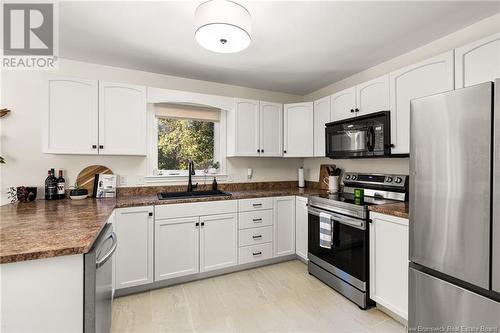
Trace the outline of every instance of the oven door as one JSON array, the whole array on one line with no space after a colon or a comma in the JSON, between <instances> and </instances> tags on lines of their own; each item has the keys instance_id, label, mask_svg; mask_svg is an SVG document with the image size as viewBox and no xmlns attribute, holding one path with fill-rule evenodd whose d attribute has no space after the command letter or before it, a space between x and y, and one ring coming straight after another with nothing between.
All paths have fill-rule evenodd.
<instances>
[{"instance_id":1,"label":"oven door","mask_svg":"<svg viewBox=\"0 0 500 333\"><path fill-rule=\"evenodd\" d=\"M317 208L313 206L309 206L308 213L308 245L309 259L314 263L359 289L365 292L366 288L368 266L368 234L365 220L350 217ZM319 212L324 212L332 216L333 230L332 244L331 249L320 247Z\"/></svg>"},{"instance_id":2,"label":"oven door","mask_svg":"<svg viewBox=\"0 0 500 333\"><path fill-rule=\"evenodd\" d=\"M326 157L337 158L372 157L390 155L391 150L390 135L390 111L384 111L366 115L360 117L333 122L326 125L325 139Z\"/></svg>"}]
</instances>

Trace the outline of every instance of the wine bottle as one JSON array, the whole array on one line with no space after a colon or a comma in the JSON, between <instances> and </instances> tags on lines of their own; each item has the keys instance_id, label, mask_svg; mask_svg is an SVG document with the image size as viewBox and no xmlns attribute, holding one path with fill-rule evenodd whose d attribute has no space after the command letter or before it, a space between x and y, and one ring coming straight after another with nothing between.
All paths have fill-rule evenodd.
<instances>
[{"instance_id":1,"label":"wine bottle","mask_svg":"<svg viewBox=\"0 0 500 333\"><path fill-rule=\"evenodd\" d=\"M48 200L54 200L58 198L57 195L57 180L54 175L54 169L49 169L48 174L48 176L45 181L45 199Z\"/></svg>"},{"instance_id":2,"label":"wine bottle","mask_svg":"<svg viewBox=\"0 0 500 333\"><path fill-rule=\"evenodd\" d=\"M64 199L65 197L65 180L63 177L63 171L61 170L59 170L59 176L57 180L57 191L58 199Z\"/></svg>"}]
</instances>

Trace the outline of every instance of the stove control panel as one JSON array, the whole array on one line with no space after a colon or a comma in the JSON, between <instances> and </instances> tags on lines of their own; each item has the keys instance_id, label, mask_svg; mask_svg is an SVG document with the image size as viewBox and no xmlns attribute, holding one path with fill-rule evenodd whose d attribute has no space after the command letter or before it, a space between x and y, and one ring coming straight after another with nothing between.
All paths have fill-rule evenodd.
<instances>
[{"instance_id":1,"label":"stove control panel","mask_svg":"<svg viewBox=\"0 0 500 333\"><path fill-rule=\"evenodd\" d=\"M403 188L407 186L408 180L408 175L394 175L376 174L354 173L350 172L346 172L343 176L343 180L344 184L349 183L347 184L354 185L359 184L359 186L366 185L390 186Z\"/></svg>"}]
</instances>

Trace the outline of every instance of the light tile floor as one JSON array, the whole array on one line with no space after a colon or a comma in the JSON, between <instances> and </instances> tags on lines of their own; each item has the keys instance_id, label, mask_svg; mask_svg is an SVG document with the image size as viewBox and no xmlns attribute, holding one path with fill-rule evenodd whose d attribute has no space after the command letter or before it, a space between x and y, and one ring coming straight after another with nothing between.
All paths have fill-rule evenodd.
<instances>
[{"instance_id":1,"label":"light tile floor","mask_svg":"<svg viewBox=\"0 0 500 333\"><path fill-rule=\"evenodd\" d=\"M374 308L364 311L308 273L306 266L298 260L282 263L160 289L115 299L113 313L112 332L344 332L348 333L355 332L405 332L404 327L380 311Z\"/></svg>"}]
</instances>

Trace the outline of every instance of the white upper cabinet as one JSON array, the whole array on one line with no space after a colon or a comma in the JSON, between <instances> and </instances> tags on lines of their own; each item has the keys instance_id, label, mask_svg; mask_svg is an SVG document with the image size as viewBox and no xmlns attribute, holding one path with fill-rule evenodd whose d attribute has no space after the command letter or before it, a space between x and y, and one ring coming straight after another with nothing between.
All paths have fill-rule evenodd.
<instances>
[{"instance_id":1,"label":"white upper cabinet","mask_svg":"<svg viewBox=\"0 0 500 333\"><path fill-rule=\"evenodd\" d=\"M313 131L314 127L314 123L313 102L308 102L304 103L284 104L284 157L310 157L314 156L314 135Z\"/></svg>"},{"instance_id":2,"label":"white upper cabinet","mask_svg":"<svg viewBox=\"0 0 500 333\"><path fill-rule=\"evenodd\" d=\"M391 141L394 146L392 150L392 154L409 154L410 107L410 101L413 99L447 91L452 90L454 86L454 63L453 50L406 67L390 73L390 89L391 131Z\"/></svg>"},{"instance_id":3,"label":"white upper cabinet","mask_svg":"<svg viewBox=\"0 0 500 333\"><path fill-rule=\"evenodd\" d=\"M500 77L500 34L495 34L475 42L455 49L455 88L457 89L477 84L488 81L492 81Z\"/></svg>"},{"instance_id":4,"label":"white upper cabinet","mask_svg":"<svg viewBox=\"0 0 500 333\"><path fill-rule=\"evenodd\" d=\"M238 230L237 213L229 214L206 216L200 217L200 272L204 272L236 265L238 256Z\"/></svg>"},{"instance_id":5,"label":"white upper cabinet","mask_svg":"<svg viewBox=\"0 0 500 333\"><path fill-rule=\"evenodd\" d=\"M325 157L325 124L330 122L330 95L314 102L314 157Z\"/></svg>"},{"instance_id":6,"label":"white upper cabinet","mask_svg":"<svg viewBox=\"0 0 500 333\"><path fill-rule=\"evenodd\" d=\"M355 111L357 116L371 113L379 111L386 111L390 109L389 88L389 75L385 75L380 77L363 83L356 86L356 106Z\"/></svg>"},{"instance_id":7,"label":"white upper cabinet","mask_svg":"<svg viewBox=\"0 0 500 333\"><path fill-rule=\"evenodd\" d=\"M331 95L331 115L330 117L331 121L336 121L344 119L349 118L355 115L356 103L356 87L352 87Z\"/></svg>"},{"instance_id":8,"label":"white upper cabinet","mask_svg":"<svg viewBox=\"0 0 500 333\"><path fill-rule=\"evenodd\" d=\"M43 120L44 127L42 139L43 145L42 149L44 153L64 154L98 154L98 81L65 77L53 77L48 80L48 90L49 94L48 103L48 111Z\"/></svg>"},{"instance_id":9,"label":"white upper cabinet","mask_svg":"<svg viewBox=\"0 0 500 333\"><path fill-rule=\"evenodd\" d=\"M147 149L147 138L146 121L147 117L146 106L146 87L131 85L105 82L99 81L99 154L112 155L146 155Z\"/></svg>"},{"instance_id":10,"label":"white upper cabinet","mask_svg":"<svg viewBox=\"0 0 500 333\"><path fill-rule=\"evenodd\" d=\"M259 116L260 110L259 105L259 101L255 100L237 99L236 98L233 112L229 112L228 117L228 141L235 147L232 149L228 149L228 155L233 156L259 156Z\"/></svg>"},{"instance_id":11,"label":"white upper cabinet","mask_svg":"<svg viewBox=\"0 0 500 333\"><path fill-rule=\"evenodd\" d=\"M259 143L260 156L278 157L282 156L283 146L283 117L282 104L266 102L261 101L260 104L260 145Z\"/></svg>"}]
</instances>

